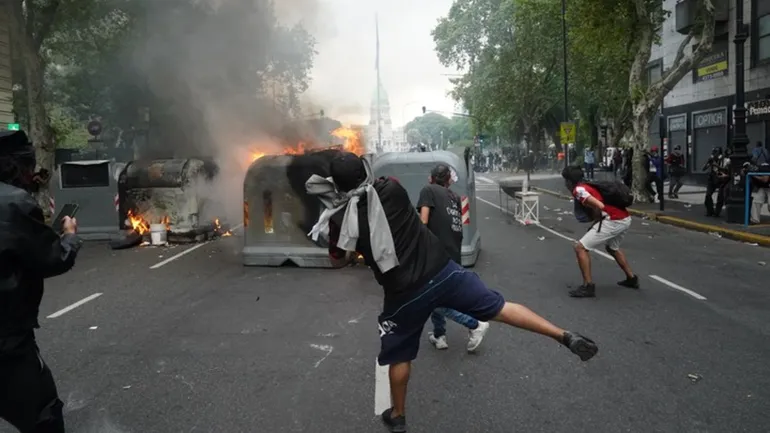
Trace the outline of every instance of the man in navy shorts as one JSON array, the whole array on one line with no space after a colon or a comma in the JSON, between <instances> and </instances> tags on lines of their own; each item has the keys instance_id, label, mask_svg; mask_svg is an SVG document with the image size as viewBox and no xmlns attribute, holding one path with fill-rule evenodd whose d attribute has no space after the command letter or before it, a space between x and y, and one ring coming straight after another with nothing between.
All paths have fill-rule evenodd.
<instances>
[{"instance_id":1,"label":"man in navy shorts","mask_svg":"<svg viewBox=\"0 0 770 433\"><path fill-rule=\"evenodd\" d=\"M382 413L382 419L392 432L406 433L405 403L411 363L417 356L422 330L432 312L438 308L450 308L469 315L480 321L496 321L550 337L565 346L586 362L598 352L597 344L582 335L559 328L522 305L506 302L500 293L489 289L474 272L468 271L450 259L442 243L421 221L405 189L393 178L380 178L373 181L373 190L379 203L374 207L369 203L371 195L362 194L355 204L358 226L356 231L344 226L353 213L348 209L341 209L331 216L329 223L330 256L335 265L344 266L354 255L337 247L342 231L347 239L352 231L358 235L354 250L363 256L384 291L383 312L378 318L381 347L377 362L381 365L389 365L390 388L393 406ZM340 192L360 191L371 175L360 158L351 153L343 153L331 162L331 177ZM390 232L397 262L386 267L387 271L382 271L383 245L376 245L373 252L373 241L386 232ZM368 212L373 209L384 214L384 218L370 218Z\"/></svg>"}]
</instances>

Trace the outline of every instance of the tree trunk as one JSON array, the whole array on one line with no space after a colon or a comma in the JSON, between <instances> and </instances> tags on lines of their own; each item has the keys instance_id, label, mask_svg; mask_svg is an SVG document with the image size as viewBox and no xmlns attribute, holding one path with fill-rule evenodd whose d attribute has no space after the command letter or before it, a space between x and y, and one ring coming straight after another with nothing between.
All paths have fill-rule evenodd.
<instances>
[{"instance_id":1,"label":"tree trunk","mask_svg":"<svg viewBox=\"0 0 770 433\"><path fill-rule=\"evenodd\" d=\"M652 199L646 189L646 185L648 168L644 166L644 155L647 149L647 144L649 140L649 128L650 124L647 119L635 116L632 121L633 133L633 146L634 150L632 164L632 181L634 200L640 202L650 202Z\"/></svg>"},{"instance_id":2,"label":"tree trunk","mask_svg":"<svg viewBox=\"0 0 770 433\"><path fill-rule=\"evenodd\" d=\"M27 93L27 105L29 124L28 134L36 149L37 169L46 169L51 176L54 172L55 145L53 131L50 125L50 120L45 107L44 82L43 76L44 68L36 43L26 25L21 1L13 1L11 3L12 13L10 18L12 35L16 42L15 46L19 48L25 71L25 85ZM52 218L49 202L51 197L48 181L41 185L36 198L43 211L47 222Z\"/></svg>"}]
</instances>

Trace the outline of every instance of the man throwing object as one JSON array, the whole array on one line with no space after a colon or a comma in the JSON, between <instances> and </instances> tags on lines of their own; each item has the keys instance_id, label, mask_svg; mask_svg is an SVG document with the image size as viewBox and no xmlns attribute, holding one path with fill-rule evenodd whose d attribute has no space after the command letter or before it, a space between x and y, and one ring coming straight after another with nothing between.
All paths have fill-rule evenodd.
<instances>
[{"instance_id":1,"label":"man throwing object","mask_svg":"<svg viewBox=\"0 0 770 433\"><path fill-rule=\"evenodd\" d=\"M321 234L328 233L331 261L343 264L352 260L352 252L361 253L384 291L383 311L378 319L381 343L378 361L380 365L389 365L390 386L393 406L382 413L383 421L393 433L406 433L406 395L411 363L417 356L421 335L426 321L437 308L450 308L484 321L494 320L549 337L562 344L585 362L598 352L597 344L584 336L559 328L522 305L505 301L499 293L488 288L475 273L466 270L450 259L440 240L422 223L405 189L393 178L374 179L368 162L347 151L331 162L331 177L327 179L314 175L305 183L308 193L319 197L326 207L310 235L316 239Z\"/></svg>"}]
</instances>

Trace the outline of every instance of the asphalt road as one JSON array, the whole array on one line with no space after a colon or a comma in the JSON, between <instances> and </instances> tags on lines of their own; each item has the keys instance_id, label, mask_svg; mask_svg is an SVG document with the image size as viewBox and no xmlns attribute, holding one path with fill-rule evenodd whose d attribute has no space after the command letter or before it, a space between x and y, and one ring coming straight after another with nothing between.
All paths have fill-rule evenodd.
<instances>
[{"instance_id":1,"label":"asphalt road","mask_svg":"<svg viewBox=\"0 0 770 433\"><path fill-rule=\"evenodd\" d=\"M552 433L607 432L767 432L770 421L770 313L768 279L769 250L636 219L624 245L632 265L642 279L642 290L635 291L614 286L622 275L613 261L594 253L597 299L570 299L565 293L580 282L569 238L578 238L586 228L563 212L571 210L568 202L545 196L541 197L541 225L522 226L500 210L496 185L479 180L476 221L481 222L483 249L476 271L509 299L525 304L564 327L585 333L600 344L599 356L585 364L551 340L494 324L477 355L463 351L467 334L457 325L449 324L449 351L437 352L425 341L414 367L408 404L409 432L537 432ZM41 312L40 345L58 381L70 433L267 432L385 432L374 412L383 383L374 365L378 347L376 320L382 295L366 268L327 270L244 268L240 263L241 238L235 236L208 243L159 267L151 268L190 247L182 246L169 250L143 248L113 253L103 244L87 244L74 271L49 281ZM89 296L89 301L51 319L45 318Z\"/></svg>"}]
</instances>

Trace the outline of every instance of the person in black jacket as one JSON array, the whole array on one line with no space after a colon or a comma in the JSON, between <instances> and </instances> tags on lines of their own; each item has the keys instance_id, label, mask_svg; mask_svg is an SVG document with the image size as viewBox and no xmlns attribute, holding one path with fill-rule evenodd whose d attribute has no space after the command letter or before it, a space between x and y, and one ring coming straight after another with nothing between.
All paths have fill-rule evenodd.
<instances>
[{"instance_id":1,"label":"person in black jacket","mask_svg":"<svg viewBox=\"0 0 770 433\"><path fill-rule=\"evenodd\" d=\"M52 374L40 354L33 330L39 327L38 312L43 293L44 279L67 272L73 265L81 243L76 235L77 225L74 219L66 218L61 222L63 233L60 237L51 227L45 224L42 210L30 193L39 187L40 176L34 172L36 164L34 149L23 131L0 132L0 416L23 433L64 433L62 402L59 398Z\"/></svg>"}]
</instances>

